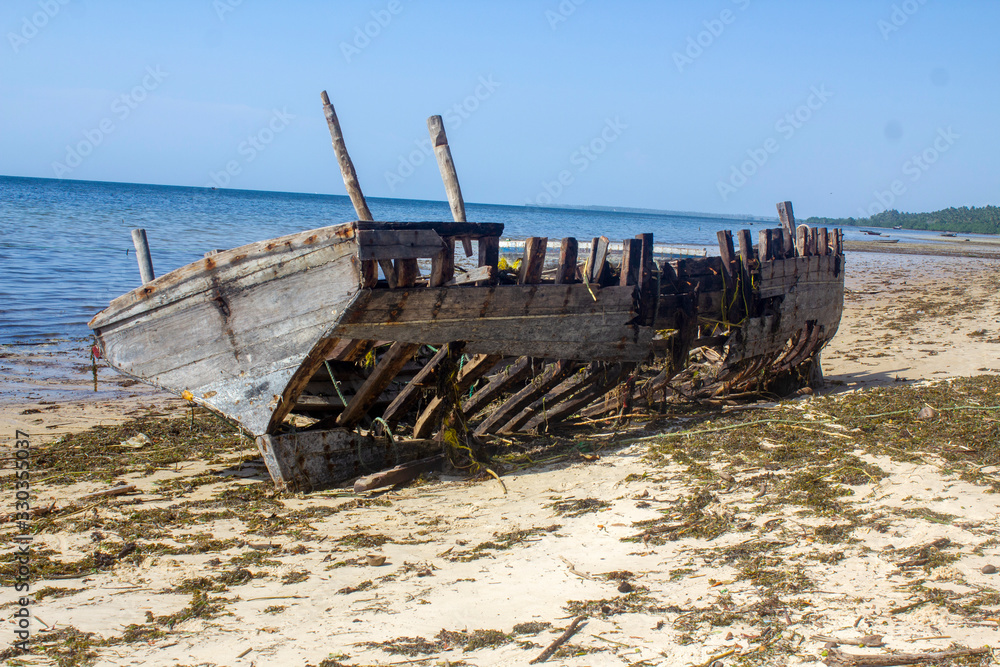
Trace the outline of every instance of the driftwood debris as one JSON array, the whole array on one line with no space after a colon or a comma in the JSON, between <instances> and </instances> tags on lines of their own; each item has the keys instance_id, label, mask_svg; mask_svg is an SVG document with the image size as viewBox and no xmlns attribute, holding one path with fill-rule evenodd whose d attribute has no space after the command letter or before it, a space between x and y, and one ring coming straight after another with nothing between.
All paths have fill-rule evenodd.
<instances>
[{"instance_id":1,"label":"driftwood debris","mask_svg":"<svg viewBox=\"0 0 1000 667\"><path fill-rule=\"evenodd\" d=\"M388 486L393 486L411 481L423 473L440 468L444 461L444 456L439 454L434 456L399 465L391 469L360 478L355 481L353 488L355 493L361 493ZM403 447L407 442L401 442L396 444Z\"/></svg>"},{"instance_id":2,"label":"driftwood debris","mask_svg":"<svg viewBox=\"0 0 1000 667\"><path fill-rule=\"evenodd\" d=\"M137 492L137 486L131 485L121 485L107 489L86 494L77 497L75 501L81 502L107 497L122 495Z\"/></svg>"},{"instance_id":3,"label":"driftwood debris","mask_svg":"<svg viewBox=\"0 0 1000 667\"><path fill-rule=\"evenodd\" d=\"M565 631L534 659L529 662L529 664L535 664L547 661L558 649L558 648L572 637L586 620L587 616L579 616L573 620L569 627Z\"/></svg>"},{"instance_id":4,"label":"driftwood debris","mask_svg":"<svg viewBox=\"0 0 1000 667\"><path fill-rule=\"evenodd\" d=\"M991 652L989 646L976 649L966 649L913 653L902 653L887 655L863 655L846 653L836 648L829 648L824 662L827 665L838 667L891 667L903 665L932 664L941 664L946 661L964 657L987 655Z\"/></svg>"}]
</instances>

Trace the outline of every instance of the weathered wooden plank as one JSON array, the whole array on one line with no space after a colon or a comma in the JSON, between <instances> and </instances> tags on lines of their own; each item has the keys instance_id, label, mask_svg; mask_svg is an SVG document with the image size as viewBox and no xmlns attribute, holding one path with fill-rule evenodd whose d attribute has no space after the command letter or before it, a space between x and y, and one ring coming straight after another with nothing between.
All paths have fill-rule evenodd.
<instances>
[{"instance_id":1,"label":"weathered wooden plank","mask_svg":"<svg viewBox=\"0 0 1000 667\"><path fill-rule=\"evenodd\" d=\"M350 158L339 122L334 108L325 90L321 94L325 117L327 121L334 149L340 168L347 192L354 206L360 220L372 221L373 219L361 189L353 163Z\"/></svg>"},{"instance_id":2,"label":"weathered wooden plank","mask_svg":"<svg viewBox=\"0 0 1000 667\"><path fill-rule=\"evenodd\" d=\"M559 262L555 277L555 284L572 284L577 282L578 249L579 245L577 239L572 237L567 237L562 239L560 253Z\"/></svg>"},{"instance_id":3,"label":"weathered wooden plank","mask_svg":"<svg viewBox=\"0 0 1000 667\"><path fill-rule=\"evenodd\" d=\"M499 237L486 237L480 238L478 242L479 266L487 266L493 268L493 273L491 279L479 284L496 284L499 274L497 270L499 255Z\"/></svg>"},{"instance_id":4,"label":"weathered wooden plank","mask_svg":"<svg viewBox=\"0 0 1000 667\"><path fill-rule=\"evenodd\" d=\"M381 358L372 372L361 388L337 419L337 425L344 427L352 426L360 420L401 369L413 356L420 349L420 344L404 343L395 342Z\"/></svg>"},{"instance_id":5,"label":"weathered wooden plank","mask_svg":"<svg viewBox=\"0 0 1000 667\"><path fill-rule=\"evenodd\" d=\"M416 259L396 259L395 266L397 277L397 287L402 288L409 287L415 284L420 275L418 265Z\"/></svg>"},{"instance_id":6,"label":"weathered wooden plank","mask_svg":"<svg viewBox=\"0 0 1000 667\"><path fill-rule=\"evenodd\" d=\"M817 250L819 255L826 256L830 254L828 231L826 227L818 229L818 241Z\"/></svg>"},{"instance_id":7,"label":"weathered wooden plank","mask_svg":"<svg viewBox=\"0 0 1000 667\"><path fill-rule=\"evenodd\" d=\"M444 246L442 250L432 258L432 267L429 282L431 287L435 287L443 285L453 279L454 275L454 241L446 237L443 242Z\"/></svg>"},{"instance_id":8,"label":"weathered wooden plank","mask_svg":"<svg viewBox=\"0 0 1000 667\"><path fill-rule=\"evenodd\" d=\"M563 401L568 399L586 388L589 384L591 371L601 364L593 363L583 370L576 371L545 394L523 409L519 413L500 428L500 432L514 432L519 430L523 425L537 416L539 412L549 411Z\"/></svg>"},{"instance_id":9,"label":"weathered wooden plank","mask_svg":"<svg viewBox=\"0 0 1000 667\"><path fill-rule=\"evenodd\" d=\"M529 431L537 429L543 424L555 424L571 416L600 398L617 385L626 374L635 368L635 364L616 364L606 367L596 367L588 373L588 377L580 391L557 405L550 407L546 407L545 411L538 413L523 426L522 430Z\"/></svg>"},{"instance_id":10,"label":"weathered wooden plank","mask_svg":"<svg viewBox=\"0 0 1000 667\"><path fill-rule=\"evenodd\" d=\"M430 221L384 222L358 221L352 224L359 230L434 230L439 236L455 238L463 236L476 240L492 237L498 238L502 235L504 227L503 223L479 223Z\"/></svg>"},{"instance_id":11,"label":"weathered wooden plank","mask_svg":"<svg viewBox=\"0 0 1000 667\"><path fill-rule=\"evenodd\" d=\"M629 324L636 315L631 287L588 288L584 285L544 285L498 286L473 290L461 287L363 291L331 333L339 337L410 342L437 345L456 340L468 341L470 352L519 356L518 351L545 358L582 358L595 353L595 359L612 361L641 358L643 341L652 334Z\"/></svg>"},{"instance_id":12,"label":"weathered wooden plank","mask_svg":"<svg viewBox=\"0 0 1000 667\"><path fill-rule=\"evenodd\" d=\"M453 217L456 222L466 222L465 208L455 166L441 116L435 115L428 118L427 123L431 141L438 163L446 191Z\"/></svg>"},{"instance_id":13,"label":"weathered wooden plank","mask_svg":"<svg viewBox=\"0 0 1000 667\"><path fill-rule=\"evenodd\" d=\"M771 230L765 229L758 232L758 249L759 259L761 263L768 261L773 259L773 252L771 244L772 241Z\"/></svg>"},{"instance_id":14,"label":"weathered wooden plank","mask_svg":"<svg viewBox=\"0 0 1000 667\"><path fill-rule=\"evenodd\" d=\"M402 415L420 398L421 392L428 379L434 374L442 360L448 355L448 346L442 346L438 351L418 373L411 381L407 383L382 414L382 417L393 429L398 422Z\"/></svg>"},{"instance_id":15,"label":"weathered wooden plank","mask_svg":"<svg viewBox=\"0 0 1000 667\"><path fill-rule=\"evenodd\" d=\"M494 432L540 396L546 393L561 382L579 367L579 363L564 360L560 360L546 366L543 372L536 377L526 386L505 401L501 406L490 412L487 418L478 425L475 430L476 436Z\"/></svg>"},{"instance_id":16,"label":"weathered wooden plank","mask_svg":"<svg viewBox=\"0 0 1000 667\"><path fill-rule=\"evenodd\" d=\"M443 249L443 240L434 230L358 230L357 235L359 247L359 259L364 260L405 259L432 258Z\"/></svg>"},{"instance_id":17,"label":"weathered wooden plank","mask_svg":"<svg viewBox=\"0 0 1000 667\"><path fill-rule=\"evenodd\" d=\"M494 267L488 266L479 266L479 267L459 273L456 277L449 281L443 286L451 286L469 284L471 283L482 284L490 283L494 278L496 274Z\"/></svg>"},{"instance_id":18,"label":"weathered wooden plank","mask_svg":"<svg viewBox=\"0 0 1000 667\"><path fill-rule=\"evenodd\" d=\"M748 275L753 271L754 255L751 232L745 229L740 229L737 234L739 239L740 253L740 258L743 270Z\"/></svg>"},{"instance_id":19,"label":"weathered wooden plank","mask_svg":"<svg viewBox=\"0 0 1000 667\"><path fill-rule=\"evenodd\" d=\"M641 243L640 253L641 257L638 276L638 311L636 323L643 327L651 325L655 314L657 303L656 285L653 276L655 265L653 259L654 236L650 233L642 233L635 236Z\"/></svg>"},{"instance_id":20,"label":"weathered wooden plank","mask_svg":"<svg viewBox=\"0 0 1000 667\"><path fill-rule=\"evenodd\" d=\"M283 273L293 273L301 269L327 260L332 247L342 244L351 245L344 252L353 252L354 227L350 223L300 232L271 240L249 244L221 252L179 268L112 300L109 306L95 316L88 325L93 329L103 327L113 322L139 316L150 311L167 307L191 297L218 289L220 283L231 284L241 288L254 286L266 278L272 278L276 266L280 266ZM340 269L347 274L357 273L348 269Z\"/></svg>"},{"instance_id":21,"label":"weathered wooden plank","mask_svg":"<svg viewBox=\"0 0 1000 667\"><path fill-rule=\"evenodd\" d=\"M585 269L587 272L587 282L601 284L606 274L606 262L610 240L604 236L593 238L588 263Z\"/></svg>"},{"instance_id":22,"label":"weathered wooden plank","mask_svg":"<svg viewBox=\"0 0 1000 667\"><path fill-rule=\"evenodd\" d=\"M518 277L518 284L536 284L540 282L547 248L548 239L544 237L530 237L526 239L524 251Z\"/></svg>"},{"instance_id":23,"label":"weathered wooden plank","mask_svg":"<svg viewBox=\"0 0 1000 667\"><path fill-rule=\"evenodd\" d=\"M386 460L387 447L381 442L367 435L363 435L344 429L311 431L280 435L266 435L257 437L256 442L270 474L276 486L298 492L307 492L327 488L365 472L382 468L393 463Z\"/></svg>"},{"instance_id":24,"label":"weathered wooden plank","mask_svg":"<svg viewBox=\"0 0 1000 667\"><path fill-rule=\"evenodd\" d=\"M443 454L438 454L433 456L397 466L391 469L361 478L355 481L353 488L355 493L361 493L383 487L394 486L408 482L425 472L440 469L446 460ZM411 446L414 441L404 441L396 442L396 447L403 448ZM419 442L429 444L428 440Z\"/></svg>"},{"instance_id":25,"label":"weathered wooden plank","mask_svg":"<svg viewBox=\"0 0 1000 667\"><path fill-rule=\"evenodd\" d=\"M771 239L772 259L780 259L786 257L785 238L784 232L782 228L773 228L770 230L771 234Z\"/></svg>"},{"instance_id":26,"label":"weathered wooden plank","mask_svg":"<svg viewBox=\"0 0 1000 667\"><path fill-rule=\"evenodd\" d=\"M533 363L530 357L522 356L490 378L486 385L477 390L468 400L464 401L461 407L466 416L472 418L481 410L486 407L502 394L514 386L524 381L533 373Z\"/></svg>"},{"instance_id":27,"label":"weathered wooden plank","mask_svg":"<svg viewBox=\"0 0 1000 667\"><path fill-rule=\"evenodd\" d=\"M808 256L808 249L809 228L805 225L799 225L796 230L795 239L795 246L796 254L800 257Z\"/></svg>"},{"instance_id":28,"label":"weathered wooden plank","mask_svg":"<svg viewBox=\"0 0 1000 667\"><path fill-rule=\"evenodd\" d=\"M723 269L731 282L734 277L733 264L735 257L735 253L732 232L728 230L719 230L717 234Z\"/></svg>"},{"instance_id":29,"label":"weathered wooden plank","mask_svg":"<svg viewBox=\"0 0 1000 667\"><path fill-rule=\"evenodd\" d=\"M794 250L794 246L793 242L796 237L796 226L792 203L788 201L777 203L777 209L783 232L783 240L784 256L788 257L792 255Z\"/></svg>"},{"instance_id":30,"label":"weathered wooden plank","mask_svg":"<svg viewBox=\"0 0 1000 667\"><path fill-rule=\"evenodd\" d=\"M395 289L398 284L398 278L395 267L392 260L388 258L377 259L378 266L381 268L383 274L390 289Z\"/></svg>"},{"instance_id":31,"label":"weathered wooden plank","mask_svg":"<svg viewBox=\"0 0 1000 667\"><path fill-rule=\"evenodd\" d=\"M642 260L642 243L640 239L625 239L623 242L623 250L619 281L619 286L638 286L641 268L640 264Z\"/></svg>"},{"instance_id":32,"label":"weathered wooden plank","mask_svg":"<svg viewBox=\"0 0 1000 667\"><path fill-rule=\"evenodd\" d=\"M378 277L378 265L376 261L372 260L366 260L361 262L361 286L365 289L371 289L377 285Z\"/></svg>"},{"instance_id":33,"label":"weathered wooden plank","mask_svg":"<svg viewBox=\"0 0 1000 667\"><path fill-rule=\"evenodd\" d=\"M811 256L815 256L823 253L819 251L818 236L818 228L813 227L809 229L809 234L807 243L809 249L808 254Z\"/></svg>"},{"instance_id":34,"label":"weathered wooden plank","mask_svg":"<svg viewBox=\"0 0 1000 667\"><path fill-rule=\"evenodd\" d=\"M501 361L502 357L498 355L481 355L475 356L461 368L456 379L456 392L461 395L468 390L472 385L495 367ZM414 438L428 438L438 427L441 414L448 405L447 400L443 397L434 396L429 402L416 421L414 427Z\"/></svg>"}]
</instances>

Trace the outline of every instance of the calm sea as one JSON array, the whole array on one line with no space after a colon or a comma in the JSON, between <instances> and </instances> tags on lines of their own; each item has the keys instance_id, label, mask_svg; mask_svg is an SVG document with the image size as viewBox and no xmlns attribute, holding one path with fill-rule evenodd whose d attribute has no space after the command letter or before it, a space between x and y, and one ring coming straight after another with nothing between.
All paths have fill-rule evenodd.
<instances>
[{"instance_id":1,"label":"calm sea","mask_svg":"<svg viewBox=\"0 0 1000 667\"><path fill-rule=\"evenodd\" d=\"M210 249L224 249L295 232L357 219L348 197L339 196L8 177L0 177L0 345L79 342L91 335L86 323L115 297L141 284L129 230L138 227L146 228L156 276L201 258ZM717 230L739 228L743 221L678 214L655 214L468 204L467 217L472 222L499 222L505 225L505 237L518 238L533 236L592 238L603 234L615 241L652 231L656 242L682 246L715 246ZM376 221L451 221L447 202L371 198L369 204Z\"/></svg>"}]
</instances>

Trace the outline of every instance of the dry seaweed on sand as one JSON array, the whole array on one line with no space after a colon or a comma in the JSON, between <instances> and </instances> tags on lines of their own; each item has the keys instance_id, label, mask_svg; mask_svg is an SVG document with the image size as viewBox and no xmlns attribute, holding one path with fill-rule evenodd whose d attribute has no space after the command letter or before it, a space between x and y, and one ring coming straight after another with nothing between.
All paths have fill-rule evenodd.
<instances>
[{"instance_id":1,"label":"dry seaweed on sand","mask_svg":"<svg viewBox=\"0 0 1000 667\"><path fill-rule=\"evenodd\" d=\"M202 409L192 409L191 414L164 419L150 414L116 425L94 427L79 433L64 436L51 443L38 445L34 448L32 465L38 480L34 483L67 484L83 481L96 481L110 483L122 475L138 473L148 474L186 460L200 459L215 463L240 454L256 455L256 449L233 425ZM142 434L150 441L148 445L133 447L124 443Z\"/></svg>"}]
</instances>

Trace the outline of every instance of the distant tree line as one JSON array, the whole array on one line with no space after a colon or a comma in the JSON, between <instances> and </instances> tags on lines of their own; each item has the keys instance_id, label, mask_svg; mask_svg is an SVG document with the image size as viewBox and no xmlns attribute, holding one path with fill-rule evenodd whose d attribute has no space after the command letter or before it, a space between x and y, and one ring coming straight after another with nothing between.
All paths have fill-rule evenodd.
<instances>
[{"instance_id":1,"label":"distant tree line","mask_svg":"<svg viewBox=\"0 0 1000 667\"><path fill-rule=\"evenodd\" d=\"M819 227L833 227L844 226L889 228L900 226L905 229L937 231L948 231L962 233L1000 234L1000 207L993 206L953 208L929 213L902 213L894 209L885 211L867 218L836 218L812 217L805 220L806 225Z\"/></svg>"}]
</instances>

